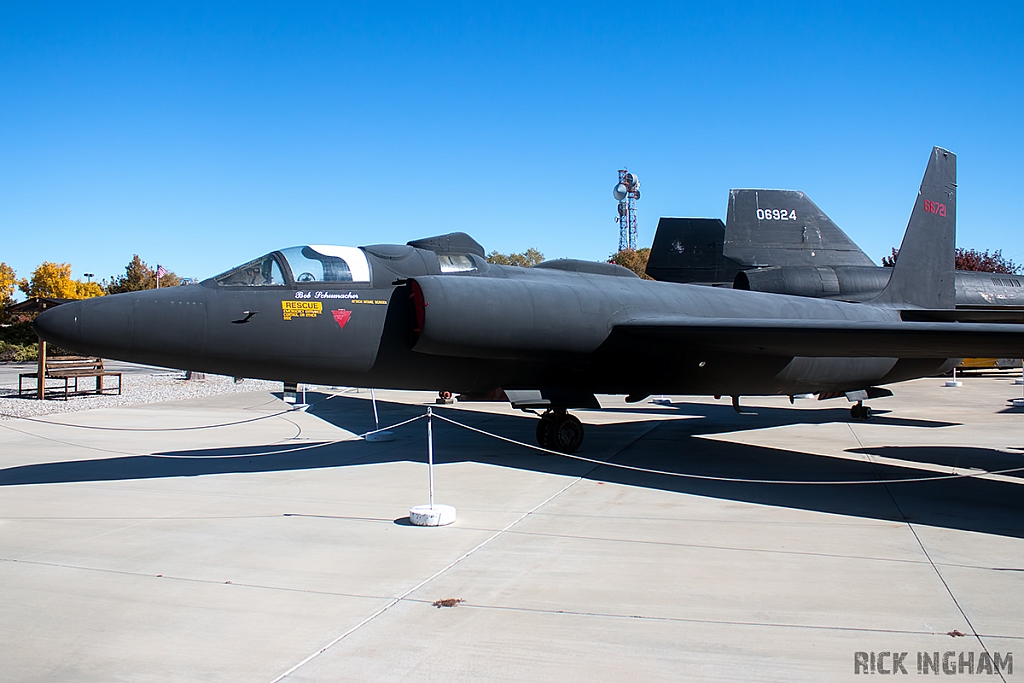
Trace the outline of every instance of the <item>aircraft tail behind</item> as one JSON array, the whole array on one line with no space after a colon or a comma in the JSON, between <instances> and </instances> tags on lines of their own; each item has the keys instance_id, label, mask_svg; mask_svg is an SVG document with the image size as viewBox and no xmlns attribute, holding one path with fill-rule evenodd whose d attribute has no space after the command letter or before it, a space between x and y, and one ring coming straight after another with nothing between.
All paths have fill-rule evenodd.
<instances>
[{"instance_id":1,"label":"aircraft tail behind","mask_svg":"<svg viewBox=\"0 0 1024 683\"><path fill-rule=\"evenodd\" d=\"M934 147L901 245L895 267L886 287L871 303L913 307L951 309L955 307L956 158L955 154L939 147Z\"/></svg>"},{"instance_id":2,"label":"aircraft tail behind","mask_svg":"<svg viewBox=\"0 0 1024 683\"><path fill-rule=\"evenodd\" d=\"M759 189L730 189L725 237L725 256L751 267L767 266L870 266L875 264L807 195L800 191Z\"/></svg>"},{"instance_id":3,"label":"aircraft tail behind","mask_svg":"<svg viewBox=\"0 0 1024 683\"><path fill-rule=\"evenodd\" d=\"M730 191L726 225L716 219L661 218L651 251L647 274L657 280L677 282L694 282L730 285L738 272L745 269L769 266L874 266L872 260L826 215L802 191L749 189L734 189Z\"/></svg>"},{"instance_id":4,"label":"aircraft tail behind","mask_svg":"<svg viewBox=\"0 0 1024 683\"><path fill-rule=\"evenodd\" d=\"M646 274L653 279L668 282L730 285L742 266L725 257L723 253L725 227L720 219L662 217L659 221L646 269Z\"/></svg>"}]
</instances>

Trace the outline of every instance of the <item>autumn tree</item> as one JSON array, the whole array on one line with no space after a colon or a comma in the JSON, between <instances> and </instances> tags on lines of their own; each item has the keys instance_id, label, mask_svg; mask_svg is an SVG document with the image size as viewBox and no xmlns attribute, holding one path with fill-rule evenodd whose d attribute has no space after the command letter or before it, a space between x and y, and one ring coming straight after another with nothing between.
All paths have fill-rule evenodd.
<instances>
[{"instance_id":1,"label":"autumn tree","mask_svg":"<svg viewBox=\"0 0 1024 683\"><path fill-rule=\"evenodd\" d=\"M1002 250L997 250L990 254L988 250L981 252L975 249L956 248L956 270L975 271L1010 274L1018 274L1020 270L1020 265L1002 256Z\"/></svg>"},{"instance_id":2,"label":"autumn tree","mask_svg":"<svg viewBox=\"0 0 1024 683\"><path fill-rule=\"evenodd\" d=\"M0 262L0 321L6 321L7 317L7 309L13 302L13 294L17 281L15 271L4 262Z\"/></svg>"},{"instance_id":3,"label":"autumn tree","mask_svg":"<svg viewBox=\"0 0 1024 683\"><path fill-rule=\"evenodd\" d=\"M71 279L72 272L71 265L66 263L43 262L34 270L30 279L23 278L18 283L19 289L29 297L39 297L73 299L83 299L103 295L104 291L97 283Z\"/></svg>"},{"instance_id":4,"label":"autumn tree","mask_svg":"<svg viewBox=\"0 0 1024 683\"><path fill-rule=\"evenodd\" d=\"M496 251L492 251L487 257L488 263L499 265L526 267L532 267L544 261L545 259L544 255L535 248L529 248L525 252L519 253L502 254Z\"/></svg>"},{"instance_id":5,"label":"autumn tree","mask_svg":"<svg viewBox=\"0 0 1024 683\"><path fill-rule=\"evenodd\" d=\"M643 279L653 280L645 273L650 253L650 248L646 248L636 249L638 250L628 249L621 250L610 256L608 262L622 266L631 270Z\"/></svg>"},{"instance_id":6,"label":"autumn tree","mask_svg":"<svg viewBox=\"0 0 1024 683\"><path fill-rule=\"evenodd\" d=\"M157 288L157 282L156 271L148 266L136 253L125 268L125 274L112 277L110 283L107 287L107 293L113 294ZM168 271L160 279L160 287L180 285L181 278L172 272Z\"/></svg>"},{"instance_id":7,"label":"autumn tree","mask_svg":"<svg viewBox=\"0 0 1024 683\"><path fill-rule=\"evenodd\" d=\"M996 250L990 254L988 250L982 251L975 249L968 249L957 247L955 253L955 270L964 271L976 271L1009 274L1019 274L1021 266L1013 261L1004 257L1001 250ZM886 267L894 267L899 250L892 247L891 256L882 258L882 265Z\"/></svg>"}]
</instances>

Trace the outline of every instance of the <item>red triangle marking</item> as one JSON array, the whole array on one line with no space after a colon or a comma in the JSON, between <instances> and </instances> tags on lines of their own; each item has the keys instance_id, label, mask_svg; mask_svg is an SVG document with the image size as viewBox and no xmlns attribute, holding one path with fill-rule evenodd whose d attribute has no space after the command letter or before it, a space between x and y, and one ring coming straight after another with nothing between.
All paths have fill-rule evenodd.
<instances>
[{"instance_id":1,"label":"red triangle marking","mask_svg":"<svg viewBox=\"0 0 1024 683\"><path fill-rule=\"evenodd\" d=\"M351 316L351 311L344 309L331 310L333 315L341 330L345 327Z\"/></svg>"}]
</instances>

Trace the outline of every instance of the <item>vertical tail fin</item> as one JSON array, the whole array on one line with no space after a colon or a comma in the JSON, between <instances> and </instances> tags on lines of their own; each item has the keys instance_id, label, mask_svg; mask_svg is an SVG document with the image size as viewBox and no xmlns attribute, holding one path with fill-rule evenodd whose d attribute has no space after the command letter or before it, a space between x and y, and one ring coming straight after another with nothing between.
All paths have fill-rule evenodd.
<instances>
[{"instance_id":1,"label":"vertical tail fin","mask_svg":"<svg viewBox=\"0 0 1024 683\"><path fill-rule=\"evenodd\" d=\"M761 189L731 189L730 193L725 236L724 255L740 263L756 266L873 266L873 262L807 195L800 191Z\"/></svg>"},{"instance_id":2,"label":"vertical tail fin","mask_svg":"<svg viewBox=\"0 0 1024 683\"><path fill-rule=\"evenodd\" d=\"M668 282L714 284L731 284L740 269L740 265L722 255L725 227L720 219L660 217L645 273L653 279Z\"/></svg>"},{"instance_id":3,"label":"vertical tail fin","mask_svg":"<svg viewBox=\"0 0 1024 683\"><path fill-rule=\"evenodd\" d=\"M934 147L901 245L896 263L887 286L872 303L923 308L939 308L950 309L955 307L956 162L955 154L939 147Z\"/></svg>"}]
</instances>

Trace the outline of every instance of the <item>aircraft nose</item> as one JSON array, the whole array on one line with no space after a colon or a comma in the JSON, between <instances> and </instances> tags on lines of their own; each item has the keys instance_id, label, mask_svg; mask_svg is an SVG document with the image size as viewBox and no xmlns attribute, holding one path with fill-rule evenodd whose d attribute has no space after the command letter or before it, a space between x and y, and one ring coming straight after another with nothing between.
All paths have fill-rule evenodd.
<instances>
[{"instance_id":1,"label":"aircraft nose","mask_svg":"<svg viewBox=\"0 0 1024 683\"><path fill-rule=\"evenodd\" d=\"M44 312L37 316L33 326L37 334L45 341L72 352L109 358L122 358L130 352L132 335L131 320L132 300L131 295L113 295L86 300L66 303Z\"/></svg>"},{"instance_id":2,"label":"aircraft nose","mask_svg":"<svg viewBox=\"0 0 1024 683\"><path fill-rule=\"evenodd\" d=\"M46 342L66 348L72 349L79 338L78 322L81 302L70 302L45 311L38 315L33 323L33 328L37 335Z\"/></svg>"}]
</instances>

